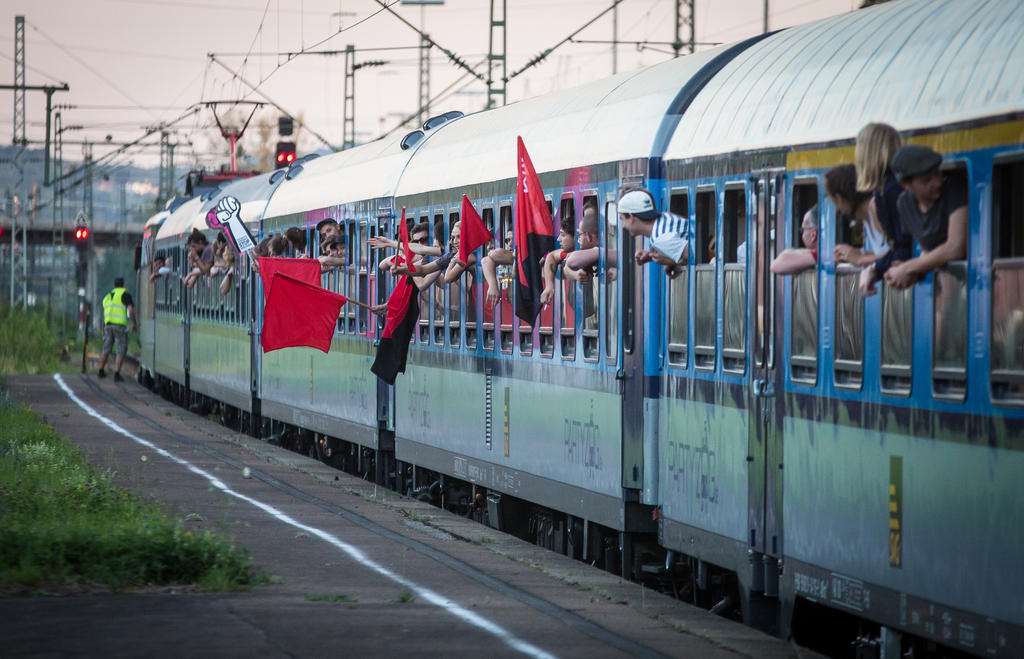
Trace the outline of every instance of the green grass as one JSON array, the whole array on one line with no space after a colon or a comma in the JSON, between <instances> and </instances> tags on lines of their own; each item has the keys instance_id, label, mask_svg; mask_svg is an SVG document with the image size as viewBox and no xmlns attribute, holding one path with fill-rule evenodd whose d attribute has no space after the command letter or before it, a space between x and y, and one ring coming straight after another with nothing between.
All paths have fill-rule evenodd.
<instances>
[{"instance_id":1,"label":"green grass","mask_svg":"<svg viewBox=\"0 0 1024 659\"><path fill-rule=\"evenodd\" d=\"M32 374L74 370L77 365L80 369L81 359L80 346L76 348L74 341L62 339L57 331L47 324L46 308L38 307L23 310L5 303L0 305L0 345L4 346L0 354L0 375L20 373ZM65 351L69 357L69 362L61 362L60 357Z\"/></svg>"},{"instance_id":2,"label":"green grass","mask_svg":"<svg viewBox=\"0 0 1024 659\"><path fill-rule=\"evenodd\" d=\"M395 601L397 603L411 603L415 601L415 596L409 588L404 588L399 594Z\"/></svg>"},{"instance_id":3,"label":"green grass","mask_svg":"<svg viewBox=\"0 0 1024 659\"><path fill-rule=\"evenodd\" d=\"M65 440L30 411L19 406L0 393L0 586L46 587L63 584L102 584L117 592L126 588L176 584L197 584L207 590L235 590L266 582L266 577L253 569L247 552L212 534L186 531L157 508L117 486L91 466Z\"/></svg>"}]
</instances>

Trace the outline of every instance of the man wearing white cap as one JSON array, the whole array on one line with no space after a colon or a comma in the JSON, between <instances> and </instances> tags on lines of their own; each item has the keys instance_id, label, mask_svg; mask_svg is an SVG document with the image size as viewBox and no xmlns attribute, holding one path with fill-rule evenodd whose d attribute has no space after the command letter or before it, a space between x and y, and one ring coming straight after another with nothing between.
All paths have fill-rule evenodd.
<instances>
[{"instance_id":1,"label":"man wearing white cap","mask_svg":"<svg viewBox=\"0 0 1024 659\"><path fill-rule=\"evenodd\" d=\"M680 274L688 260L688 247L690 231L688 219L669 212L658 213L651 193L645 189L635 189L626 192L619 200L617 210L620 216L621 226L634 236L639 235L650 236L651 250L638 250L635 255L636 264L643 265L652 260L664 266L666 274L669 278L674 278Z\"/></svg>"}]
</instances>

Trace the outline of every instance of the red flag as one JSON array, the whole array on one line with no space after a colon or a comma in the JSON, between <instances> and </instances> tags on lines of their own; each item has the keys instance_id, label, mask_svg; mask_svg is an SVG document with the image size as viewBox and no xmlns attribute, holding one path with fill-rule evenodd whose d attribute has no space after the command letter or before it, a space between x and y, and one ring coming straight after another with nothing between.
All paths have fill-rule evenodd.
<instances>
[{"instance_id":1,"label":"red flag","mask_svg":"<svg viewBox=\"0 0 1024 659\"><path fill-rule=\"evenodd\" d=\"M415 273L416 270L413 264L413 254L409 246L409 241L406 220L406 208L403 206L400 225L400 232L401 246L408 269L410 273ZM396 259L398 265L402 265L401 258Z\"/></svg>"},{"instance_id":2,"label":"red flag","mask_svg":"<svg viewBox=\"0 0 1024 659\"><path fill-rule=\"evenodd\" d=\"M277 272L273 277L269 295L264 311L264 321L261 342L264 353L287 347L308 346L328 353L341 308L347 301L346 297L320 288L319 283L311 284Z\"/></svg>"},{"instance_id":3,"label":"red flag","mask_svg":"<svg viewBox=\"0 0 1024 659\"><path fill-rule=\"evenodd\" d=\"M467 263L468 256L479 247L493 238L492 234L488 231L475 209L466 195L463 195L462 202L460 228L460 240L458 260L463 263Z\"/></svg>"},{"instance_id":4,"label":"red flag","mask_svg":"<svg viewBox=\"0 0 1024 659\"><path fill-rule=\"evenodd\" d=\"M259 257L260 274L263 284L265 303L269 300L271 289L275 274L283 274L299 281L320 287L321 265L318 260L280 257Z\"/></svg>"},{"instance_id":5,"label":"red flag","mask_svg":"<svg viewBox=\"0 0 1024 659\"><path fill-rule=\"evenodd\" d=\"M387 383L393 385L398 373L404 373L410 342L417 323L419 308L417 301L418 289L409 275L399 279L388 301L386 322L371 371Z\"/></svg>"},{"instance_id":6,"label":"red flag","mask_svg":"<svg viewBox=\"0 0 1024 659\"><path fill-rule=\"evenodd\" d=\"M517 137L517 184L515 222L516 252L518 276L516 282L516 315L527 323L534 324L542 306L540 296L544 288L541 257L554 248L554 237L552 221L537 174L527 152L522 137Z\"/></svg>"}]
</instances>

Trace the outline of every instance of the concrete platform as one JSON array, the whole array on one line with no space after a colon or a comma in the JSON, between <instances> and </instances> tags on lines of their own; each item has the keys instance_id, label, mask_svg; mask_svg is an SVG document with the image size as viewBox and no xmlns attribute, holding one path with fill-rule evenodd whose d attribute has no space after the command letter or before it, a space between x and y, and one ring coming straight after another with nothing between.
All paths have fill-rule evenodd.
<instances>
[{"instance_id":1,"label":"concrete platform","mask_svg":"<svg viewBox=\"0 0 1024 659\"><path fill-rule=\"evenodd\" d=\"M233 432L168 403L133 383L77 375L8 377L7 388L76 444L93 464L112 471L117 481L157 501L189 529L215 531L248 548L260 568L276 577L275 584L240 593L202 593L174 588L135 594L0 598L0 630L4 656L193 656L198 657L461 656L660 657L807 657L815 654L476 523L385 490L316 461Z\"/></svg>"}]
</instances>

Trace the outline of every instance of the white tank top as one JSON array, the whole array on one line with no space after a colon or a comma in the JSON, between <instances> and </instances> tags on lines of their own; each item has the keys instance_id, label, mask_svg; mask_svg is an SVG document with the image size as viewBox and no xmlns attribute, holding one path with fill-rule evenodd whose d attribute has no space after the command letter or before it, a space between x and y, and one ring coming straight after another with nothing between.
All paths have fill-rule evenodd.
<instances>
[{"instance_id":1,"label":"white tank top","mask_svg":"<svg viewBox=\"0 0 1024 659\"><path fill-rule=\"evenodd\" d=\"M879 222L874 212L869 210L870 217L870 221L863 224L864 240L864 251L874 253L877 258L887 253L890 249L883 232L878 228Z\"/></svg>"}]
</instances>

